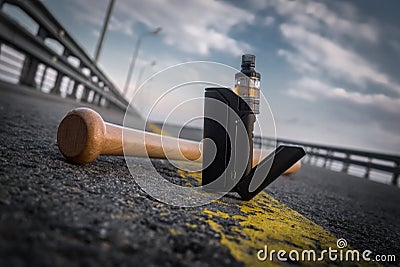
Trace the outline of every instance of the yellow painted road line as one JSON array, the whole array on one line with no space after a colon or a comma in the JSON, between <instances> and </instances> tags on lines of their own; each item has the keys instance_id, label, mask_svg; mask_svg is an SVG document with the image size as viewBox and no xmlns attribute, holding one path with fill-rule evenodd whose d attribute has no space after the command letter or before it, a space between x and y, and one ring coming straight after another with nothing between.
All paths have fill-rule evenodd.
<instances>
[{"instance_id":1,"label":"yellow painted road line","mask_svg":"<svg viewBox=\"0 0 400 267\"><path fill-rule=\"evenodd\" d=\"M317 259L322 250L337 249L337 237L327 231L322 227L275 199L271 196L264 192L261 192L249 202L241 201L226 203L220 200L214 200L212 205L202 210L203 215L205 215L204 221L211 229L219 234L221 238L219 243L228 248L232 256L246 266L278 266L288 264L288 262L279 262L275 257L273 262L268 261L264 262L257 259L257 252L267 245L269 251L274 250L276 251L283 250L288 253L293 250L297 250L301 256L302 251L309 250L314 250L317 254ZM331 266L339 265L380 266L374 262L337 262L331 262L326 255L322 261L312 262L299 262L308 265L318 265ZM178 174L184 178L193 177L197 184L201 184L201 172L189 172L178 170ZM167 134L154 124L150 123L149 128L153 131L160 134ZM234 210L229 214L219 210L222 205L230 205L230 210ZM349 246L343 249L343 253L353 248ZM187 182L186 186L197 186ZM171 234L178 234L172 230Z\"/></svg>"},{"instance_id":2,"label":"yellow painted road line","mask_svg":"<svg viewBox=\"0 0 400 267\"><path fill-rule=\"evenodd\" d=\"M276 261L272 262L262 262L257 259L257 252L267 244L269 251L274 250L284 250L288 253L292 250L297 250L301 254L305 250L315 250L318 256L322 250L331 248L337 250L337 243L338 238L307 218L275 199L271 196L264 192L260 192L255 198L248 202L238 201L226 203L220 200L213 201L214 205L206 207L202 211L206 218L205 221L212 229L220 235L221 239L221 244L228 248L232 256L237 260L244 263L245 266L278 266L285 263ZM335 265L340 262L330 262L328 257L326 256L323 261L315 262L304 262L308 265ZM201 177L201 173L189 173L179 170L178 173L185 178L189 176L194 178L200 182ZM233 212L229 214L224 212L220 211L220 207L228 204ZM358 265L371 265L376 266L376 264L363 262ZM343 249L344 252L348 250Z\"/></svg>"},{"instance_id":3,"label":"yellow painted road line","mask_svg":"<svg viewBox=\"0 0 400 267\"><path fill-rule=\"evenodd\" d=\"M147 122L146 125L149 128L151 132L161 135L167 136L171 136L170 134L164 131L162 131L162 129L158 126L155 124L151 122Z\"/></svg>"}]
</instances>

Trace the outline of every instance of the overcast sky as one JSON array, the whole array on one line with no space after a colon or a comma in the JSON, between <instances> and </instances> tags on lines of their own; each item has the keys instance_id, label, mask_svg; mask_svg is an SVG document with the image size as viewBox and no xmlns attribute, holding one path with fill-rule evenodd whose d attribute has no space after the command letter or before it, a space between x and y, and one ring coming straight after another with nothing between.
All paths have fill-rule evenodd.
<instances>
[{"instance_id":1,"label":"overcast sky","mask_svg":"<svg viewBox=\"0 0 400 267\"><path fill-rule=\"evenodd\" d=\"M103 69L122 91L135 42L138 35L161 26L162 30L158 36L144 37L131 85L132 91L141 68L145 67L143 79L166 67L179 63L195 60L216 61L239 69L241 53L254 53L257 58L257 70L262 74L262 90L270 103L276 122L278 136L298 140L391 153L400 154L400 33L398 12L400 4L397 0L311 1L268 0L234 1L187 1L153 0L142 1L116 0L111 22L99 63ZM45 0L45 4L87 51L91 56L94 52L109 0ZM156 61L156 66L150 66L151 61Z\"/></svg>"}]
</instances>

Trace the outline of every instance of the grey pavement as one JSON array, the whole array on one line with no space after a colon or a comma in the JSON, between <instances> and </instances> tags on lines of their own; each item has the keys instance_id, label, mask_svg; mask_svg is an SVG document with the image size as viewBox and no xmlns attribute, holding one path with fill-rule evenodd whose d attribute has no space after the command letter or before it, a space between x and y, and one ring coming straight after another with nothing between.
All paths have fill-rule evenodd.
<instances>
[{"instance_id":1,"label":"grey pavement","mask_svg":"<svg viewBox=\"0 0 400 267\"><path fill-rule=\"evenodd\" d=\"M0 89L0 112L1 116L0 139L0 266L243 266L221 242L221 236L203 222L207 217L202 211L204 207L192 208L173 207L156 201L141 190L130 175L123 157L101 157L93 163L82 166L72 165L66 162L58 150L56 143L56 132L58 124L67 111L82 104L74 101L26 89L3 85ZM335 235L347 239L356 249L369 249L379 254L396 254L399 263L400 255L400 192L398 188L307 165L300 172L292 177L282 177L267 188L266 192ZM181 179L175 168L162 160L154 160L154 165L165 178L179 183ZM107 121L122 124L123 114L118 111L87 105L98 110ZM231 214L237 212L229 206L241 200L224 198L228 204L223 206L224 212ZM205 207L211 210L217 205L213 203ZM142 159L136 159L139 166Z\"/></svg>"}]
</instances>

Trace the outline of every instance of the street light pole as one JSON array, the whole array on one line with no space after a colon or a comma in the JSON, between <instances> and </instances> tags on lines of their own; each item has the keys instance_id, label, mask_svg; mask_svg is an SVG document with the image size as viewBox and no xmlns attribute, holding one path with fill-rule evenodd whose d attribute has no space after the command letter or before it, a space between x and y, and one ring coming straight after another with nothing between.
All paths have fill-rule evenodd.
<instances>
[{"instance_id":1,"label":"street light pole","mask_svg":"<svg viewBox=\"0 0 400 267\"><path fill-rule=\"evenodd\" d=\"M144 71L146 68L146 66L143 66L140 71L138 75L134 89L134 93L137 90L139 85L140 85L141 79L144 73ZM156 61L153 61L148 65L152 67L156 65Z\"/></svg>"},{"instance_id":2,"label":"street light pole","mask_svg":"<svg viewBox=\"0 0 400 267\"><path fill-rule=\"evenodd\" d=\"M128 89L131 79L135 65L136 60L138 55L140 44L141 46L141 41L143 37L150 35L155 35L159 33L162 29L160 26L153 31L144 33L139 36L136 42L134 51L129 68L127 78L124 87L123 94L126 95L128 90Z\"/></svg>"},{"instance_id":3,"label":"street light pole","mask_svg":"<svg viewBox=\"0 0 400 267\"><path fill-rule=\"evenodd\" d=\"M139 36L136 42L136 43L134 51L129 68L123 91L123 95L126 95L128 90L129 85L131 80L131 76L132 76L135 65L135 62L138 54L140 43L141 45L141 36Z\"/></svg>"},{"instance_id":4,"label":"street light pole","mask_svg":"<svg viewBox=\"0 0 400 267\"><path fill-rule=\"evenodd\" d=\"M115 0L110 0L110 2L107 11L104 21L98 44L97 45L95 54L94 63L97 65L104 40L107 30L109 22L113 8Z\"/></svg>"}]
</instances>

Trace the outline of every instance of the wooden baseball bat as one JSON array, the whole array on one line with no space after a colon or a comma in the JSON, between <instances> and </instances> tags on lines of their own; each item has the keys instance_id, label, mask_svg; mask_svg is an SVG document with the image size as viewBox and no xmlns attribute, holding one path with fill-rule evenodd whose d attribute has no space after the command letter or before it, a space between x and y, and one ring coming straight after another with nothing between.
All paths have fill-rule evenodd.
<instances>
[{"instance_id":1,"label":"wooden baseball bat","mask_svg":"<svg viewBox=\"0 0 400 267\"><path fill-rule=\"evenodd\" d=\"M110 123L104 122L101 116L96 112L88 108L78 108L69 112L62 120L58 128L57 137L58 146L62 154L70 163L81 164L92 162L100 155L110 155L123 156L124 154L128 156L157 158L164 159L194 161L201 162L201 151L202 147L201 142L194 141L172 137L164 136L134 129L126 128ZM267 155L266 151L255 150L253 157L253 167L263 158ZM284 174L291 174L296 172L300 169L301 165L299 161L287 170Z\"/></svg>"}]
</instances>

